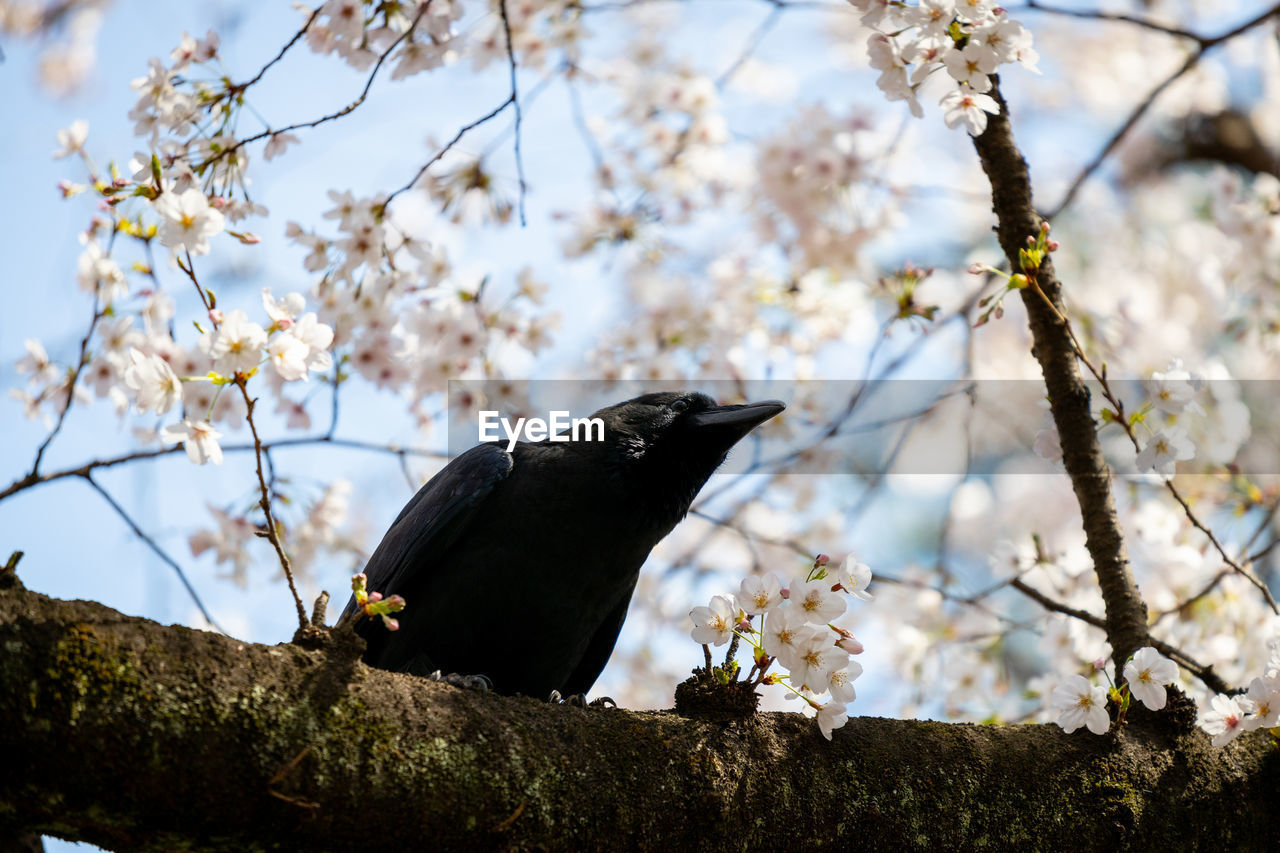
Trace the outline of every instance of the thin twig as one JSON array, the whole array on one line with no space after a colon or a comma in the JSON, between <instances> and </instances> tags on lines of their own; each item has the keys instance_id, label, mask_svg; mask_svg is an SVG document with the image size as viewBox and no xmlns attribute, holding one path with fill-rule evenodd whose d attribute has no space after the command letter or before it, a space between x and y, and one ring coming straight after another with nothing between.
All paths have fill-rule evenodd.
<instances>
[{"instance_id":1,"label":"thin twig","mask_svg":"<svg viewBox=\"0 0 1280 853\"><path fill-rule=\"evenodd\" d=\"M247 390L247 381L242 375L238 375L235 382L241 393L246 406L246 420L250 428L255 449L256 471L261 495L259 504L265 515L266 528L265 535L275 550L283 571L289 589L294 599L301 628L305 629L308 623L306 610L296 586L290 561L281 541L278 528L272 511L270 493L264 472L263 459L265 452L257 432L256 425L253 417L256 400L250 396Z\"/></svg>"},{"instance_id":2,"label":"thin twig","mask_svg":"<svg viewBox=\"0 0 1280 853\"><path fill-rule=\"evenodd\" d=\"M723 90L748 60L752 57L764 40L776 25L786 6L779 4L774 4L770 12L752 32L748 37L743 49L730 66L715 79L716 89Z\"/></svg>"},{"instance_id":3,"label":"thin twig","mask_svg":"<svg viewBox=\"0 0 1280 853\"><path fill-rule=\"evenodd\" d=\"M48 447L60 432L73 403L75 390L85 364L89 342L103 313L100 304L98 291L95 287L93 313L89 326L79 345L77 362L67 381L66 400L51 431L38 448L34 459L30 475L34 477L39 475L39 466Z\"/></svg>"},{"instance_id":4,"label":"thin twig","mask_svg":"<svg viewBox=\"0 0 1280 853\"><path fill-rule=\"evenodd\" d=\"M506 52L508 57L510 84L510 100L514 107L514 150L519 186L518 209L521 227L526 226L525 201L527 187L521 150L522 111L519 96L517 80L517 68L507 7L507 0L500 0L499 6L505 37Z\"/></svg>"},{"instance_id":5,"label":"thin twig","mask_svg":"<svg viewBox=\"0 0 1280 853\"><path fill-rule=\"evenodd\" d=\"M260 81L269 69L282 60L285 55L307 32L324 6L319 6L313 10L302 27L296 33L280 50L274 58L269 61L250 79L244 83L231 87L229 94L239 95Z\"/></svg>"},{"instance_id":6,"label":"thin twig","mask_svg":"<svg viewBox=\"0 0 1280 853\"><path fill-rule=\"evenodd\" d=\"M1209 38L1194 36L1200 47L1174 72L1153 88L1109 139L1098 154L1078 173L1060 202L1050 211L1044 214L1044 218L1052 220L1071 204L1086 181L1097 171L1121 141L1145 114L1159 96L1173 83L1197 65L1209 50L1259 25L1280 12L1279 4L1248 21L1219 36Z\"/></svg>"},{"instance_id":7,"label":"thin twig","mask_svg":"<svg viewBox=\"0 0 1280 853\"><path fill-rule=\"evenodd\" d=\"M1170 615L1176 614L1191 606L1211 593L1221 582L1224 578L1231 574L1230 570L1224 569L1216 573L1212 580L1198 592L1187 599L1180 602L1175 606L1156 615L1151 623L1153 627Z\"/></svg>"},{"instance_id":8,"label":"thin twig","mask_svg":"<svg viewBox=\"0 0 1280 853\"><path fill-rule=\"evenodd\" d=\"M565 81L569 95L571 118L585 147L592 160L595 172L599 176L604 175L605 165L604 156L597 140L587 124L580 93L575 82L572 74L566 74ZM607 188L617 197L616 188L611 185Z\"/></svg>"},{"instance_id":9,"label":"thin twig","mask_svg":"<svg viewBox=\"0 0 1280 853\"><path fill-rule=\"evenodd\" d=\"M330 405L330 423L324 437L331 439L336 431L339 415L339 390L342 379L340 359L334 358L333 366L332 391Z\"/></svg>"},{"instance_id":10,"label":"thin twig","mask_svg":"<svg viewBox=\"0 0 1280 853\"><path fill-rule=\"evenodd\" d=\"M479 118L461 127L451 140L421 167L409 182L389 194L384 204L388 206L394 198L414 187L425 174L429 168L445 156L468 132L498 116L509 106L513 104L513 98L509 95L504 101L495 108Z\"/></svg>"},{"instance_id":11,"label":"thin twig","mask_svg":"<svg viewBox=\"0 0 1280 853\"><path fill-rule=\"evenodd\" d=\"M300 629L305 629L308 623L306 610L296 586L290 561L283 547L272 509L268 481L265 475L263 462L266 451L257 430L254 414L256 399L250 396L247 389L248 376L238 371L230 382L239 389L246 407L246 420L250 428L256 464L256 473L260 489L260 505L265 517L265 535L275 550L289 589L293 597L297 611ZM198 280L191 256L188 250L185 265L179 260L178 265L192 283L209 313L215 329L220 325L213 312L214 301Z\"/></svg>"},{"instance_id":12,"label":"thin twig","mask_svg":"<svg viewBox=\"0 0 1280 853\"><path fill-rule=\"evenodd\" d=\"M63 469L52 473L33 476L29 474L17 480L0 492L0 501L29 488L69 477L83 477L94 471L135 461L153 459L184 452L181 443L165 448L133 452L106 459L93 461L73 468ZM396 446L330 436L326 434L317 436L303 436L263 442L262 447L267 450L325 444L332 446L394 455L403 460L409 456L429 458L448 458L445 453L417 448ZM224 453L255 451L255 446L250 443L221 446Z\"/></svg>"},{"instance_id":13,"label":"thin twig","mask_svg":"<svg viewBox=\"0 0 1280 853\"><path fill-rule=\"evenodd\" d=\"M1042 289L1033 270L1028 276L1032 289L1037 293L1064 327L1074 350L1076 358L1083 363L1099 384L1103 397L1114 407L1116 415L1114 420L1123 429L1136 451L1141 452L1142 448L1130 419L1124 415L1123 403L1113 390L1104 370L1099 370L1084 351L1069 319L1057 307ZM1166 489L1180 506L1189 522L1204 534L1226 564L1257 588L1273 612L1280 615L1280 608L1266 584L1249 570L1246 565L1236 561L1227 551L1209 527L1202 522L1170 478L1165 478L1164 483Z\"/></svg>"},{"instance_id":14,"label":"thin twig","mask_svg":"<svg viewBox=\"0 0 1280 853\"><path fill-rule=\"evenodd\" d=\"M1201 664L1181 650L1153 637L1148 636L1148 643L1159 652L1179 663L1212 690L1218 693L1232 693L1232 688L1214 672L1212 665ZM1086 611L1070 607L1047 596L1019 579L1015 579L1009 585L1035 601L1047 610L1075 618L1105 631L1106 621Z\"/></svg>"},{"instance_id":15,"label":"thin twig","mask_svg":"<svg viewBox=\"0 0 1280 853\"><path fill-rule=\"evenodd\" d=\"M1205 39L1198 34L1182 29L1161 24L1149 19L1121 13L1113 13L1096 10L1071 9L1048 5L1035 0L1027 0L1024 7L1010 9L1011 12L1025 11L1033 11L1085 19L1113 22L1122 22L1174 36L1191 39L1202 44Z\"/></svg>"},{"instance_id":16,"label":"thin twig","mask_svg":"<svg viewBox=\"0 0 1280 853\"><path fill-rule=\"evenodd\" d=\"M164 563L174 570L183 586L205 620L219 632L229 636L229 634L214 618L199 596L183 568L158 545L154 539L144 532L131 516L115 499L109 492L96 481L89 472L80 475L82 479L98 492L140 540L144 542Z\"/></svg>"},{"instance_id":17,"label":"thin twig","mask_svg":"<svg viewBox=\"0 0 1280 853\"><path fill-rule=\"evenodd\" d=\"M311 121L295 123L278 129L268 129L251 136L238 140L232 145L213 153L209 158L193 168L197 171L202 170L224 158L233 154L246 145L264 138L300 129L313 128L348 115L364 103L383 64L393 51L407 38L411 38L418 24L430 5L429 0L420 7L409 27L379 56L373 67L359 96L341 109Z\"/></svg>"}]
</instances>

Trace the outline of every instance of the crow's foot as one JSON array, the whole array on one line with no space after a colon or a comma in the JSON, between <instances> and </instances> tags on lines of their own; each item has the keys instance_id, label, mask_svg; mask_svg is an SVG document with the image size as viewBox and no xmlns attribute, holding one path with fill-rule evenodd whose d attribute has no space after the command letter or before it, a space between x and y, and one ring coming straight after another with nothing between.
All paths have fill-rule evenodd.
<instances>
[{"instance_id":1,"label":"crow's foot","mask_svg":"<svg viewBox=\"0 0 1280 853\"><path fill-rule=\"evenodd\" d=\"M438 669L426 676L429 680L445 683L462 688L479 690L481 692L490 692L493 688L493 683L491 679L483 674L469 675L454 673L444 674Z\"/></svg>"},{"instance_id":2,"label":"crow's foot","mask_svg":"<svg viewBox=\"0 0 1280 853\"><path fill-rule=\"evenodd\" d=\"M563 698L558 690L553 690L548 698L549 703L559 704L582 708L591 707L598 708L617 707L617 703L610 697L599 697L589 702L583 694L575 694Z\"/></svg>"}]
</instances>

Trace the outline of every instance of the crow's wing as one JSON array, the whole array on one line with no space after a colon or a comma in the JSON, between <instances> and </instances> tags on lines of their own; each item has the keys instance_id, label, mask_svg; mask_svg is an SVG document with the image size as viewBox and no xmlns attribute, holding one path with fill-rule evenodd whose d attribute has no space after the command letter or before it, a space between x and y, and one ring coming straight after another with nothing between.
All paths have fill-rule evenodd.
<instances>
[{"instance_id":1,"label":"crow's wing","mask_svg":"<svg viewBox=\"0 0 1280 853\"><path fill-rule=\"evenodd\" d=\"M365 567L368 589L389 596L403 590L412 573L432 564L455 540L497 484L507 478L513 466L513 456L496 444L481 444L458 456L423 486L407 504L393 523ZM342 614L344 619L356 610L353 596Z\"/></svg>"}]
</instances>

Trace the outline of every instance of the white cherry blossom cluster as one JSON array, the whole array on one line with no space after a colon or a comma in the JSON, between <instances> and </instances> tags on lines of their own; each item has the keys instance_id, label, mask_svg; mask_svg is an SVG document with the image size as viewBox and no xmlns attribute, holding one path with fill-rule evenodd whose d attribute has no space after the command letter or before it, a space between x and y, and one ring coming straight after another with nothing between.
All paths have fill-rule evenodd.
<instances>
[{"instance_id":1,"label":"white cherry blossom cluster","mask_svg":"<svg viewBox=\"0 0 1280 853\"><path fill-rule=\"evenodd\" d=\"M1254 678L1250 683L1247 694L1243 695L1218 694L1212 697L1210 710L1202 713L1200 718L1201 726L1211 737L1211 743L1215 746L1223 746L1245 732L1262 728L1273 729L1280 725L1280 672L1273 670L1266 675Z\"/></svg>"},{"instance_id":2,"label":"white cherry blossom cluster","mask_svg":"<svg viewBox=\"0 0 1280 853\"><path fill-rule=\"evenodd\" d=\"M92 73L97 60L97 41L109 0L0 0L0 33L19 38L38 39L43 42L38 62L39 81L54 94L64 96L74 93Z\"/></svg>"},{"instance_id":3,"label":"white cherry blossom cluster","mask_svg":"<svg viewBox=\"0 0 1280 853\"><path fill-rule=\"evenodd\" d=\"M401 79L469 58L477 71L507 58L506 29L510 29L512 50L520 65L538 69L543 68L553 50L562 50L571 61L577 59L579 43L583 36L580 5L570 0L508 0L505 24L498 2L464 4L459 0L437 0L391 4L374 4L358 0L327 0L306 32L306 44L316 53L337 55L358 71L367 71L387 50L392 79ZM474 13L480 4L489 7L480 20L460 31L458 24L467 12ZM297 8L309 18L313 9L300 3Z\"/></svg>"},{"instance_id":4,"label":"white cherry blossom cluster","mask_svg":"<svg viewBox=\"0 0 1280 853\"><path fill-rule=\"evenodd\" d=\"M506 0L506 14L516 61L523 67L544 69L553 50L561 50L566 60L576 63L580 54L580 43L587 34L583 26L581 5L573 0ZM506 37L498 0L488 0L490 14L466 39L466 51L477 71L494 62L504 62L507 57Z\"/></svg>"},{"instance_id":5,"label":"white cherry blossom cluster","mask_svg":"<svg viewBox=\"0 0 1280 853\"><path fill-rule=\"evenodd\" d=\"M1105 734L1110 730L1111 720L1107 707L1108 697L1117 703L1121 720L1133 697L1152 710L1163 710L1167 701L1166 685L1175 681L1179 675L1177 665L1150 646L1139 649L1125 665L1123 671L1125 684L1119 688L1096 685L1082 675L1072 675L1053 689L1050 695L1050 703L1057 715L1056 721L1068 734L1085 725L1093 734ZM1095 669L1104 670L1100 659L1095 665Z\"/></svg>"},{"instance_id":6,"label":"white cherry blossom cluster","mask_svg":"<svg viewBox=\"0 0 1280 853\"><path fill-rule=\"evenodd\" d=\"M993 0L921 0L914 6L892 0L848 0L862 14L862 23L874 30L868 40L868 54L872 67L881 73L876 83L890 101L905 100L916 118L924 115L917 96L924 81L936 72L948 75L955 83L941 99L948 128L963 124L970 135L979 135L986 129L988 114L999 114L999 104L987 94L992 88L990 77L1002 64L1016 62L1034 70L1038 59L1030 34Z\"/></svg>"},{"instance_id":7,"label":"white cherry blossom cluster","mask_svg":"<svg viewBox=\"0 0 1280 853\"><path fill-rule=\"evenodd\" d=\"M287 236L309 250L302 263L309 272L325 273L316 287L321 317L335 329L335 340L356 372L377 387L405 394L413 408L427 395L443 390L447 379L496 373L490 351L511 343L534 354L547 345L558 318L554 315L531 316L527 307L540 305L546 289L527 269L518 274L513 298L491 309L483 298L481 283L468 290L456 285L445 249L413 237L387 210L385 196L357 198L349 192L329 191L335 206L323 215L336 220L339 236L326 238L289 222Z\"/></svg>"},{"instance_id":8,"label":"white cherry blossom cluster","mask_svg":"<svg viewBox=\"0 0 1280 853\"><path fill-rule=\"evenodd\" d=\"M746 678L753 684L782 683L816 711L821 733L830 741L833 730L847 723L847 705L857 698L853 683L864 669L849 656L863 652L863 647L850 632L833 624L847 609L845 594L868 601L872 596L866 591L872 576L870 568L849 554L834 572L828 572L826 556L822 554L804 579L797 578L785 589L773 575L745 577L738 593L732 596L715 595L708 606L695 607L690 613L693 622L692 639L704 645L725 645L736 637L752 646L754 666ZM774 661L787 670L785 674L769 672ZM736 668L736 661L725 665Z\"/></svg>"},{"instance_id":9,"label":"white cherry blossom cluster","mask_svg":"<svg viewBox=\"0 0 1280 853\"><path fill-rule=\"evenodd\" d=\"M744 155L733 147L720 91L712 77L685 60L667 55L667 45L658 32L644 31L631 41L622 55L602 61L583 60L590 76L611 88L619 105L609 121L597 116L584 121L594 146L610 151L610 157L596 162L597 199L580 211L561 215L573 228L563 245L566 256L579 257L597 249L634 245L653 250L668 248L651 245L647 239L651 223L689 223L697 212L718 207L729 196L750 186L750 169ZM623 202L637 191L643 202Z\"/></svg>"},{"instance_id":10,"label":"white cherry blossom cluster","mask_svg":"<svg viewBox=\"0 0 1280 853\"><path fill-rule=\"evenodd\" d=\"M1136 462L1139 471L1152 471L1167 479L1175 474L1177 462L1195 458L1195 446L1189 437L1185 428L1178 423L1179 416L1186 414L1205 414L1196 399L1203 382L1186 370L1181 359L1173 359L1165 371L1154 371L1147 385L1150 398L1148 410L1157 410L1164 415L1167 424L1155 430L1137 455Z\"/></svg>"},{"instance_id":11,"label":"white cherry blossom cluster","mask_svg":"<svg viewBox=\"0 0 1280 853\"><path fill-rule=\"evenodd\" d=\"M191 383L206 381L216 388L253 376L263 363L271 363L276 383L306 380L311 371L327 371L333 364L328 350L333 340L333 328L318 321L315 312L303 312L306 303L301 294L292 293L277 302L266 287L262 294L263 304L271 323L267 328L250 320L244 310L236 309L224 314L216 309L209 311L215 327L201 336L197 346L202 357L193 362L210 368L201 375L191 373L180 378L170 365L176 352L171 349L165 355L130 349L130 364L124 371L124 382L134 392L137 409L164 415L184 399L183 381ZM182 442L190 459L197 464L221 464L222 452L218 440L222 435L212 424L217 391L204 412L189 406L180 424L165 427L159 434L165 442ZM183 366L193 366L192 360ZM203 402L197 397L191 402Z\"/></svg>"},{"instance_id":12,"label":"white cherry blossom cluster","mask_svg":"<svg viewBox=\"0 0 1280 853\"><path fill-rule=\"evenodd\" d=\"M463 4L454 0L438 0L391 4L372 4L358 0L330 0L322 4L306 32L306 43L312 51L322 54L336 54L356 70L367 71L386 50L400 40L400 45L390 59L394 80L440 66L453 59L457 51L453 25L464 13ZM295 7L309 19L313 11L312 6L299 3ZM417 19L412 38L405 37Z\"/></svg>"},{"instance_id":13,"label":"white cherry blossom cluster","mask_svg":"<svg viewBox=\"0 0 1280 853\"><path fill-rule=\"evenodd\" d=\"M801 269L824 268L838 275L860 272L864 247L896 226L901 219L896 202L888 192L876 192L870 177L880 169L877 163L894 144L892 137L859 111L840 118L821 106L803 108L782 131L761 143L756 162L758 178L757 230L767 240L783 240L790 245L794 264Z\"/></svg>"},{"instance_id":14,"label":"white cherry blossom cluster","mask_svg":"<svg viewBox=\"0 0 1280 853\"><path fill-rule=\"evenodd\" d=\"M331 483L307 508L304 514L294 524L276 517L289 540L292 569L298 577L306 577L322 553L348 556L355 567L362 558L362 542L346 527L349 520L349 499L353 486L348 480L338 479ZM223 576L242 587L248 587L254 540L258 537L260 527L248 517L209 504L208 509L215 522L214 526L197 529L187 539L192 555L198 557L209 551L217 565L226 567Z\"/></svg>"},{"instance_id":15,"label":"white cherry blossom cluster","mask_svg":"<svg viewBox=\"0 0 1280 853\"><path fill-rule=\"evenodd\" d=\"M220 39L212 29L200 40L185 34L170 54L168 64L155 56L149 60L147 73L130 84L139 97L128 115L134 122L135 135L146 138L147 149L136 152L127 164L129 177L115 176L112 203L117 203L128 195L153 199L164 224L162 242L176 251L189 249L194 254L208 253L207 238L223 230L226 221L236 222L251 215L266 215L266 208L250 200L245 172L249 164L249 153L232 131L240 104L239 95L219 65ZM269 136L264 157L270 160L297 138L284 132ZM234 235L248 243L254 240L243 235ZM203 73L192 73L196 65Z\"/></svg>"}]
</instances>

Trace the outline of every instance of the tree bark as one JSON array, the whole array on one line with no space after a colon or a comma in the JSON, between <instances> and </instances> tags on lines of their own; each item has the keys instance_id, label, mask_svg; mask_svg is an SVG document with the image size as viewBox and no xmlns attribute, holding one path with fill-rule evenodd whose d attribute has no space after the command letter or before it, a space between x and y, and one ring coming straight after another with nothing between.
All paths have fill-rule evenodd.
<instances>
[{"instance_id":1,"label":"tree bark","mask_svg":"<svg viewBox=\"0 0 1280 853\"><path fill-rule=\"evenodd\" d=\"M1033 340L1032 351L1041 368L1054 421L1060 436L1064 464L1080 506L1086 541L1105 606L1106 631L1119 677L1122 664L1148 641L1147 611L1129 566L1111 487L1111 471L1103 456L1090 405L1090 393L1079 370L1074 346L1064 320L1067 311L1050 256L1045 256L1036 278L1041 292L1029 286L1021 291ZM997 221L997 238L1014 272L1020 272L1019 250L1026 247L1026 238L1039 235L1041 220L1034 207L1028 169L1014 139L1007 106L995 76L990 94L1000 106L1000 113L989 117L987 130L973 141L992 189L992 205Z\"/></svg>"},{"instance_id":2,"label":"tree bark","mask_svg":"<svg viewBox=\"0 0 1280 853\"><path fill-rule=\"evenodd\" d=\"M35 832L129 850L369 849L373 848L484 849L1075 849L1174 848L1263 849L1275 841L1272 808L1280 781L1279 757L1266 734L1253 733L1219 751L1188 724L1188 708L1139 718L1104 737L1042 725L984 726L855 717L826 742L811 719L785 713L691 719L667 712L582 709L470 691L363 666L351 635L331 634L316 648L254 645L211 633L126 616L97 603L53 599L25 590L10 572L0 577L0 838Z\"/></svg>"}]
</instances>

